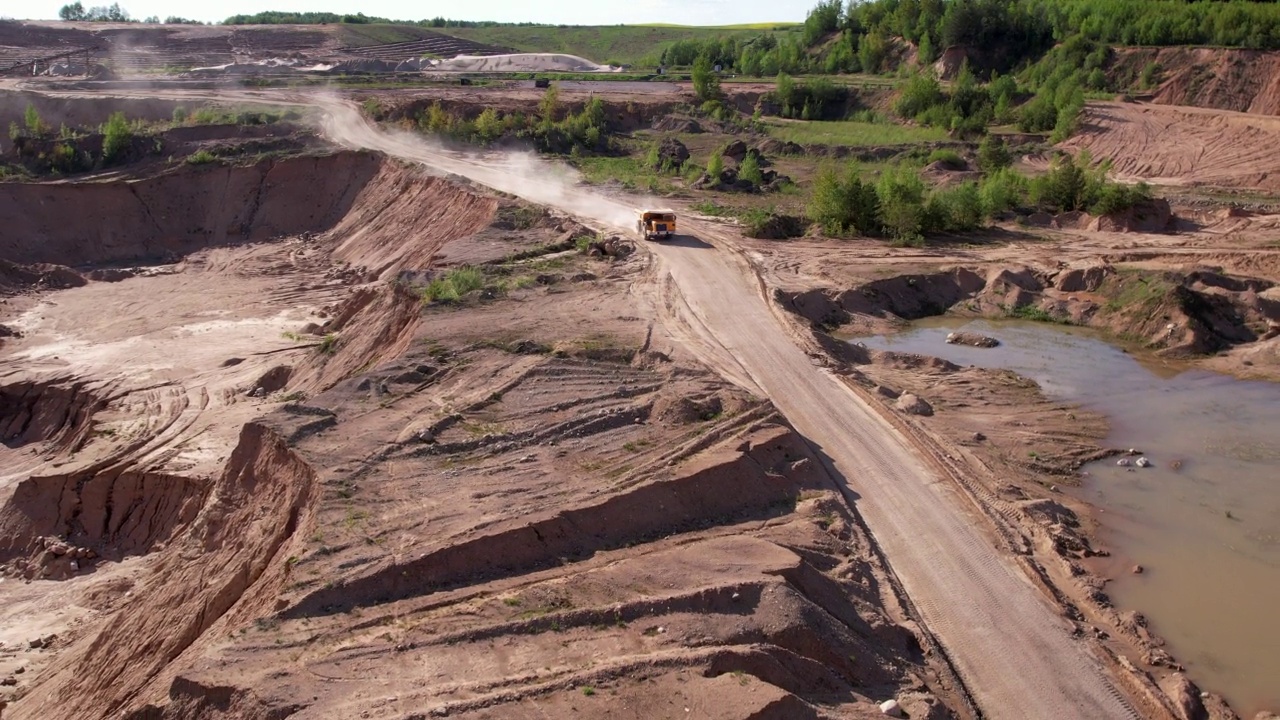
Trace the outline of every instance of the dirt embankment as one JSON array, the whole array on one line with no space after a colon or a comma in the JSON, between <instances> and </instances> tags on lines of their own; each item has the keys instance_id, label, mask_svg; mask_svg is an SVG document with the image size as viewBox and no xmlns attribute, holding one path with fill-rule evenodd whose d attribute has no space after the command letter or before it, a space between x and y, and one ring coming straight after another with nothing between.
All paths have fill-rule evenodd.
<instances>
[{"instance_id":1,"label":"dirt embankment","mask_svg":"<svg viewBox=\"0 0 1280 720\"><path fill-rule=\"evenodd\" d=\"M111 621L76 641L9 714L14 718L47 717L48 709L56 706L61 717L102 717L119 712L131 698L163 696L167 688L163 678L165 667L203 638L210 642L219 627L226 631L268 610L287 575L286 557L296 553L312 522L313 471L291 452L280 437L261 425L250 425L245 428L223 474L210 488L209 498L181 536L125 596L109 599ZM181 485L159 482L143 493L157 502Z\"/></svg>"},{"instance_id":2,"label":"dirt embankment","mask_svg":"<svg viewBox=\"0 0 1280 720\"><path fill-rule=\"evenodd\" d=\"M1087 105L1080 132L1058 146L1072 152L1088 149L1095 161L1111 160L1115 175L1128 181L1145 181L1153 184L1195 187L1199 186L1274 191L1280 188L1280 161L1272 150L1280 141L1280 121L1273 117L1197 108L1114 102L1095 102Z\"/></svg>"},{"instance_id":3,"label":"dirt embankment","mask_svg":"<svg viewBox=\"0 0 1280 720\"><path fill-rule=\"evenodd\" d=\"M431 107L437 105L448 114L460 120L472 121L488 108L495 108L507 114L513 113L538 114L541 92L492 94L474 92L433 93L432 97L405 101L398 98L388 100L388 105L376 119L387 121L414 121ZM606 87L600 94L604 104L606 125L612 132L629 132L650 127L657 120L670 114L680 103L679 98L663 97L609 98ZM560 92L557 117L580 112L594 94Z\"/></svg>"},{"instance_id":4,"label":"dirt embankment","mask_svg":"<svg viewBox=\"0 0 1280 720\"><path fill-rule=\"evenodd\" d=\"M373 154L344 152L331 155L270 160L248 166L182 166L153 178L95 183L5 184L0 188L0 214L9 219L0 242L0 258L17 263L55 263L65 265L86 265L170 260L205 247L327 230L347 214L360 191L382 168L382 160Z\"/></svg>"},{"instance_id":5,"label":"dirt embankment","mask_svg":"<svg viewBox=\"0 0 1280 720\"><path fill-rule=\"evenodd\" d=\"M1226 48L1165 47L1161 48L1116 48L1114 62L1109 71L1114 83L1123 87L1137 87L1145 69L1154 63L1154 87L1149 89L1152 101L1160 104L1192 106L1267 115L1280 114L1280 52Z\"/></svg>"},{"instance_id":6,"label":"dirt embankment","mask_svg":"<svg viewBox=\"0 0 1280 720\"><path fill-rule=\"evenodd\" d=\"M52 96L41 93L17 91L0 93L0 126L7 129L13 122L23 127L25 114L28 107L34 107L43 121L54 129L64 125L71 127L96 127L106 122L113 113L122 112L132 120L141 120L150 122L170 120L176 107L190 104L175 100L153 98L143 99L129 99L86 96L73 98Z\"/></svg>"},{"instance_id":7,"label":"dirt embankment","mask_svg":"<svg viewBox=\"0 0 1280 720\"><path fill-rule=\"evenodd\" d=\"M12 494L0 509L0 561L3 565L0 672L10 679L8 717L272 717L302 710L338 716L441 711L465 718L534 713L643 718L712 711L743 717L826 717L833 711L866 715L892 697L914 717L939 718L965 703L928 634L921 632L868 537L817 458L768 406L715 379L652 323L647 254L594 258L572 250L581 228L570 220L363 155L343 154L309 169L312 158L268 163L259 168L186 169L165 177L171 199L154 201L149 181L11 187L13 194L50 193L6 251L26 261L53 257L75 264L119 262L167 251L179 261L169 265L87 272L70 289L8 298L0 310L21 329L0 354L6 440L0 458ZM484 289L425 309L416 288L441 276L443 264L481 266ZM85 199L122 203L111 243L65 209Z\"/></svg>"},{"instance_id":8,"label":"dirt embankment","mask_svg":"<svg viewBox=\"0 0 1280 720\"><path fill-rule=\"evenodd\" d=\"M1054 321L1102 328L1168 355L1184 357L1206 355L1274 337L1280 330L1280 306L1270 295L1275 284L1266 279L1232 276L1210 268L1182 271L1149 271L1116 267L1100 259L1049 269L1028 266L981 269L958 268L942 272L906 275L872 281L844 291L817 290L778 294L779 301L811 322L827 328L849 327L861 332L882 332L906 321L948 313L964 316L1013 317Z\"/></svg>"}]
</instances>

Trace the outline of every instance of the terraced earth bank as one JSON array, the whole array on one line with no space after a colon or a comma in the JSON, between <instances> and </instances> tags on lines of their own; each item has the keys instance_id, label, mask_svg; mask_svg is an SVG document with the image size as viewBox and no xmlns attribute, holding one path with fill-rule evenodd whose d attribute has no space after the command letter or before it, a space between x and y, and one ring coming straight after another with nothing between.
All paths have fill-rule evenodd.
<instances>
[{"instance_id":1,"label":"terraced earth bank","mask_svg":"<svg viewBox=\"0 0 1280 720\"><path fill-rule=\"evenodd\" d=\"M432 713L471 717L608 716L845 717L878 714L877 704L894 698L914 717L969 716L967 701L824 465L769 404L717 378L653 321L658 295L654 260L623 241L601 257L578 250L594 232L554 212L400 165L377 154L331 150L246 164L182 165L97 181L0 184L0 212L12 220L0 235L0 434L0 674L7 678L5 718L398 717ZM461 266L476 268L480 286L459 298L423 302L424 290Z\"/></svg>"}]
</instances>

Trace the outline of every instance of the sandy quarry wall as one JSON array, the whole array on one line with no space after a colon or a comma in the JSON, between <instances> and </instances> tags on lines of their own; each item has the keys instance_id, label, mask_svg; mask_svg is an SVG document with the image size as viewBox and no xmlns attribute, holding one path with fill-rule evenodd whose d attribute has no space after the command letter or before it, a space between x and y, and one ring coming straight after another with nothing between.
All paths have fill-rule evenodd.
<instances>
[{"instance_id":1,"label":"sandy quarry wall","mask_svg":"<svg viewBox=\"0 0 1280 720\"><path fill-rule=\"evenodd\" d=\"M160 176L115 182L0 184L0 216L7 220L0 230L0 258L19 263L54 263L73 266L166 259L212 245L269 239L277 236L329 230L348 212L366 184L379 174L383 161L375 154L345 152L330 155L269 160L250 166L184 165Z\"/></svg>"},{"instance_id":2,"label":"sandy quarry wall","mask_svg":"<svg viewBox=\"0 0 1280 720\"><path fill-rule=\"evenodd\" d=\"M115 112L122 112L131 120L163 121L171 119L174 108L180 105L191 108L192 102L151 98L128 99L107 97L54 97L34 92L0 92L0 127L7 129L12 121L23 125L25 111L28 106L34 106L44 122L55 129L64 124L77 127L90 127L102 124Z\"/></svg>"},{"instance_id":3,"label":"sandy quarry wall","mask_svg":"<svg viewBox=\"0 0 1280 720\"><path fill-rule=\"evenodd\" d=\"M1112 76L1122 83L1134 83L1149 62L1160 65L1159 82L1153 90L1153 101L1160 104L1185 105L1270 115L1280 114L1280 52L1270 51L1195 47L1167 47L1163 48L1117 48L1115 62L1112 67Z\"/></svg>"}]
</instances>

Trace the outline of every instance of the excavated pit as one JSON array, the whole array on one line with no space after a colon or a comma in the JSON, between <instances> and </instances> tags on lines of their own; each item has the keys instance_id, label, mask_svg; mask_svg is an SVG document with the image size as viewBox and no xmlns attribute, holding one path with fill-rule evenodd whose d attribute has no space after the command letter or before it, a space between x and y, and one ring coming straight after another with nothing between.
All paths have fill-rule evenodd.
<instances>
[{"instance_id":1,"label":"excavated pit","mask_svg":"<svg viewBox=\"0 0 1280 720\"><path fill-rule=\"evenodd\" d=\"M846 290L820 289L778 294L778 301L819 328L850 334L876 334L903 326L908 321L949 314L965 317L1020 318L1094 327L1138 341L1168 357L1189 357L1206 355L1274 337L1280 324L1280 306L1271 295L1274 283L1265 279L1231 275L1209 268L1181 271L1156 271L1116 266L1100 261L1048 269L1024 266L950 269L931 273L910 274L870 281Z\"/></svg>"},{"instance_id":2,"label":"excavated pit","mask_svg":"<svg viewBox=\"0 0 1280 720\"><path fill-rule=\"evenodd\" d=\"M105 406L106 400L88 386L86 382L70 378L41 381L21 381L0 387L0 440L9 448L16 449L30 444L48 442L60 449L73 451L85 442L93 414Z\"/></svg>"},{"instance_id":3,"label":"excavated pit","mask_svg":"<svg viewBox=\"0 0 1280 720\"><path fill-rule=\"evenodd\" d=\"M328 230L346 216L362 193L384 168L384 160L371 153L343 152L319 156L270 159L248 165L185 165L142 179L78 183L6 183L0 186L0 215L8 219L0 243L0 258L19 264L50 263L73 266L171 261L194 251L217 245L243 243Z\"/></svg>"}]
</instances>

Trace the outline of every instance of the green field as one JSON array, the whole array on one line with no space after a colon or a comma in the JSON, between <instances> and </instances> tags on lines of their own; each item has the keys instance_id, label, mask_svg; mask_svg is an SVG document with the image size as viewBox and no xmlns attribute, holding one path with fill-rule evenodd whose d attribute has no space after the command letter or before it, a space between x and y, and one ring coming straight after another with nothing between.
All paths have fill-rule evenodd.
<instances>
[{"instance_id":1,"label":"green field","mask_svg":"<svg viewBox=\"0 0 1280 720\"><path fill-rule=\"evenodd\" d=\"M784 24L769 23L765 27L745 26L711 27L660 26L615 26L525 27L511 26L442 29L443 33L481 43L509 47L525 52L549 52L575 55L600 63L643 65L656 65L664 47L679 40L702 39L729 36L755 37L763 32L774 32L774 28L783 27L777 34L798 34L799 28L792 29Z\"/></svg>"},{"instance_id":2,"label":"green field","mask_svg":"<svg viewBox=\"0 0 1280 720\"><path fill-rule=\"evenodd\" d=\"M937 128L899 125L887 122L833 121L788 121L771 119L765 121L768 133L776 139L807 145L819 144L833 146L867 147L873 146L905 145L947 140L947 132Z\"/></svg>"}]
</instances>

